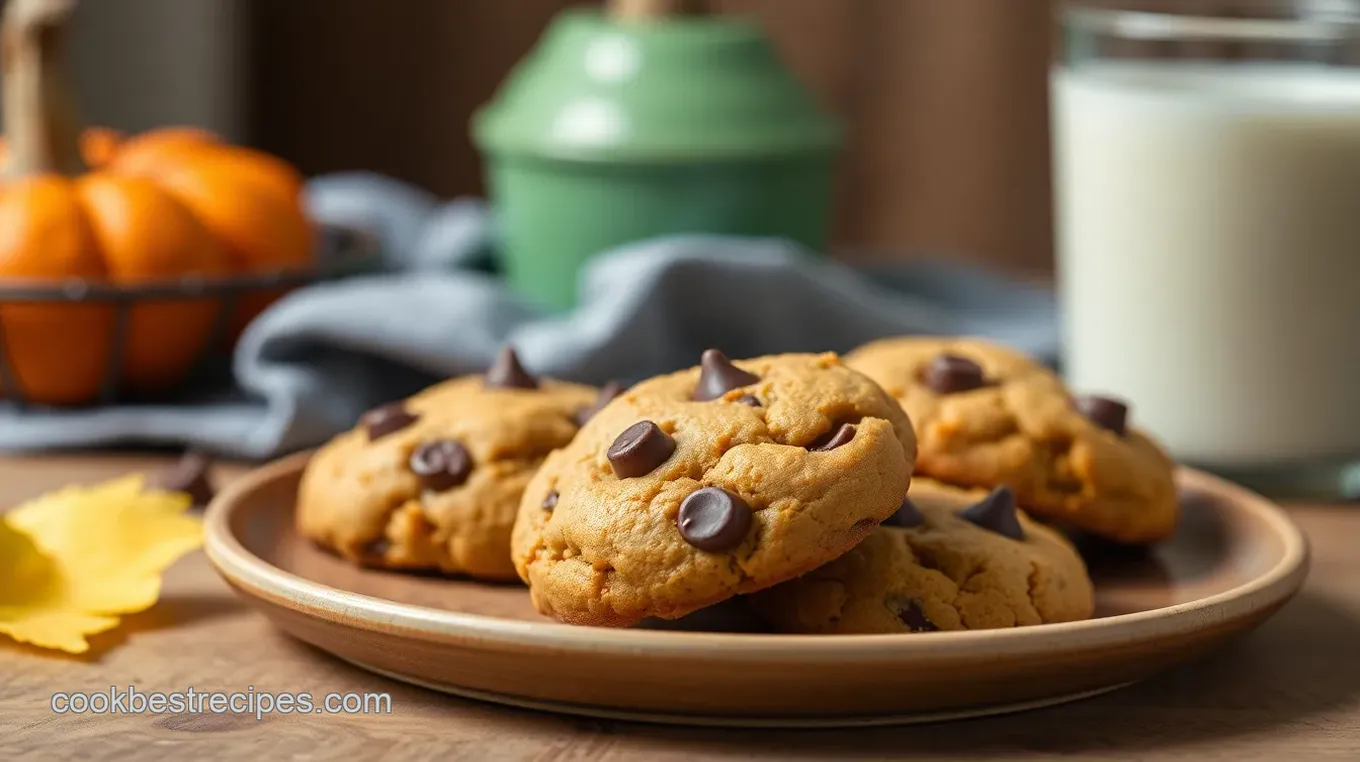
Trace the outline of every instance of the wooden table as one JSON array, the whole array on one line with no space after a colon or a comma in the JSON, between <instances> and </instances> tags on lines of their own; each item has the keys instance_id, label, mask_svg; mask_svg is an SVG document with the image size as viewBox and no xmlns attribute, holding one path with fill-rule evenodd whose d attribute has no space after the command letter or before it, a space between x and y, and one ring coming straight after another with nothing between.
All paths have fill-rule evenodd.
<instances>
[{"instance_id":1,"label":"wooden table","mask_svg":"<svg viewBox=\"0 0 1360 762\"><path fill-rule=\"evenodd\" d=\"M268 759L327 760L677 760L706 757L770 760L842 757L972 760L1071 757L1098 760L1360 760L1360 506L1298 506L1291 509L1314 543L1314 569L1302 595L1254 634L1201 662L1106 696L1059 707L1001 717L915 727L822 731L757 731L674 728L541 714L452 698L378 678L284 636L229 592L199 552L171 569L158 607L95 639L98 654L87 658L53 656L0 639L0 760L44 760L74 757L105 760ZM57 715L49 705L54 692L92 692L131 685L142 691L255 691L391 694L391 714L266 715L258 722L253 714ZM63 457L0 459L0 504L9 505L65 483L94 481L158 464L147 457Z\"/></svg>"}]
</instances>

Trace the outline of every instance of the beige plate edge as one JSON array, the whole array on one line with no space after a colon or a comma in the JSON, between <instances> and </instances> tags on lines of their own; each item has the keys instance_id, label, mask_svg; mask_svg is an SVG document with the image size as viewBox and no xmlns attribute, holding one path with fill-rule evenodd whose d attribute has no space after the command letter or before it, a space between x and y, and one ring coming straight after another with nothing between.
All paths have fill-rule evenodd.
<instances>
[{"instance_id":1,"label":"beige plate edge","mask_svg":"<svg viewBox=\"0 0 1360 762\"><path fill-rule=\"evenodd\" d=\"M301 453L266 465L229 484L205 515L205 552L219 573L240 591L310 617L345 627L394 634L430 642L547 648L559 654L623 652L656 656L691 655L701 647L706 660L786 662L791 659L824 665L882 662L885 657L906 662L928 655L933 659L963 658L983 648L994 654L1030 654L1053 648L1055 641L1076 642L1088 647L1126 643L1193 632L1282 605L1301 588L1309 567L1308 540L1282 510L1265 499L1215 477L1183 468L1181 484L1222 494L1266 524L1285 544L1279 563L1247 583L1209 597L1163 608L1087 621L1005 630L899 635L820 636L673 632L650 630L583 628L549 622L530 622L415 606L353 593L298 577L253 555L230 533L227 523L229 507L259 485L301 467L311 453ZM518 707L603 718L671 724L754 727L844 727L929 722L1011 712L1057 704L1103 693L1129 683L1025 702L902 715L807 718L718 717L684 714L668 714L556 702L443 684L431 684L353 660L356 666L394 679L451 694Z\"/></svg>"},{"instance_id":2,"label":"beige plate edge","mask_svg":"<svg viewBox=\"0 0 1360 762\"><path fill-rule=\"evenodd\" d=\"M1261 497L1213 476L1182 468L1184 480L1226 494L1270 524L1286 544L1280 562L1250 582L1206 598L1157 609L1090 620L1004 630L847 636L703 633L704 646L711 658L782 661L795 655L820 661L854 660L869 648L875 661L883 659L882 646L889 645L906 661L925 651L937 657L955 650L972 651L984 643L995 653L1033 651L1040 641L1080 634L1088 645L1112 644L1193 631L1207 619L1215 622L1244 616L1288 599L1301 587L1309 566L1309 543L1299 528L1279 509ZM687 653L694 645L694 633L628 629L586 628L550 622L517 621L476 614L429 609L353 593L306 580L271 565L247 551L228 530L226 508L244 493L305 461L309 453L301 453L267 465L234 481L214 500L205 515L205 553L228 581L304 614L340 624L437 640L494 640L522 646L587 651L646 648L664 654Z\"/></svg>"},{"instance_id":3,"label":"beige plate edge","mask_svg":"<svg viewBox=\"0 0 1360 762\"><path fill-rule=\"evenodd\" d=\"M355 660L338 657L354 666L390 679L448 695L523 709L608 720L691 727L771 729L825 729L926 724L1016 713L1060 705L1095 697L1133 685L1136 681L1111 685L1077 693L1019 702L945 711L929 711L909 714L832 717L720 717L707 715L634 712L587 705L531 699L513 695L446 685L386 670Z\"/></svg>"}]
</instances>

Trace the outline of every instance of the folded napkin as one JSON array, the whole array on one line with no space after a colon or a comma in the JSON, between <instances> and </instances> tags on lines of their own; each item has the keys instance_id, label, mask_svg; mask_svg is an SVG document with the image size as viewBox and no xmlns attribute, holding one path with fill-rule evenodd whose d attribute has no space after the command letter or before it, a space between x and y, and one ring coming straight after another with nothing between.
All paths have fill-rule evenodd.
<instances>
[{"instance_id":1,"label":"folded napkin","mask_svg":"<svg viewBox=\"0 0 1360 762\"><path fill-rule=\"evenodd\" d=\"M380 240L387 259L385 271L304 287L278 302L248 327L235 352L232 382L188 394L173 404L119 406L74 410L18 410L0 406L0 449L15 451L135 444L190 446L236 457L263 458L317 444L350 427L364 409L408 395L442 378L484 370L502 344L513 343L531 373L592 383L628 382L695 364L703 348L717 347L734 357L793 351L847 351L868 340L896 334L969 334L994 338L1051 361L1057 352L1057 312L1050 292L968 267L938 263L867 269L811 259L784 241L698 236L651 240L600 254L580 275L578 308L566 314L547 314L510 293L495 273L495 234L489 209L475 200L441 201L395 181L365 173L316 178L307 188L309 207L320 221L368 227Z\"/></svg>"}]
</instances>

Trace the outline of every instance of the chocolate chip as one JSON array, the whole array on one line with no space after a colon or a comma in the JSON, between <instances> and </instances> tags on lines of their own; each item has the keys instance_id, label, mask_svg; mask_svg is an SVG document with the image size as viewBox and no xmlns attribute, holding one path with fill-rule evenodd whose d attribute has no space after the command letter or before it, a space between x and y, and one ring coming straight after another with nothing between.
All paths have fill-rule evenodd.
<instances>
[{"instance_id":1,"label":"chocolate chip","mask_svg":"<svg viewBox=\"0 0 1360 762\"><path fill-rule=\"evenodd\" d=\"M622 393L623 389L621 384L611 381L601 388L596 400L592 404L577 411L574 418L578 426L583 426L589 419L593 417L611 401Z\"/></svg>"},{"instance_id":2,"label":"chocolate chip","mask_svg":"<svg viewBox=\"0 0 1360 762\"><path fill-rule=\"evenodd\" d=\"M367 543L362 550L364 556L372 558L383 558L392 545L386 537L381 537Z\"/></svg>"},{"instance_id":3,"label":"chocolate chip","mask_svg":"<svg viewBox=\"0 0 1360 762\"><path fill-rule=\"evenodd\" d=\"M833 450L852 441L856 432L856 426L849 424L843 424L833 432L814 441L808 448L811 451L823 452Z\"/></svg>"},{"instance_id":4,"label":"chocolate chip","mask_svg":"<svg viewBox=\"0 0 1360 762\"><path fill-rule=\"evenodd\" d=\"M367 429L369 440L373 441L405 428L415 422L418 417L408 412L400 401L376 408L365 413L360 420L360 424Z\"/></svg>"},{"instance_id":5,"label":"chocolate chip","mask_svg":"<svg viewBox=\"0 0 1360 762\"><path fill-rule=\"evenodd\" d=\"M922 380L930 388L940 394L947 394L967 391L979 388L985 385L983 371L980 365L969 359L948 353L937 355L925 369Z\"/></svg>"},{"instance_id":6,"label":"chocolate chip","mask_svg":"<svg viewBox=\"0 0 1360 762\"><path fill-rule=\"evenodd\" d=\"M675 450L675 441L652 421L641 421L625 429L614 441L606 453L614 471L619 478L630 478L648 474L667 460Z\"/></svg>"},{"instance_id":7,"label":"chocolate chip","mask_svg":"<svg viewBox=\"0 0 1360 762\"><path fill-rule=\"evenodd\" d=\"M884 522L884 525L906 528L914 528L924 523L925 517L909 498L904 498L898 510Z\"/></svg>"},{"instance_id":8,"label":"chocolate chip","mask_svg":"<svg viewBox=\"0 0 1360 762\"><path fill-rule=\"evenodd\" d=\"M736 400L737 403L746 405L752 407L762 407L762 404L759 399L751 395L743 395Z\"/></svg>"},{"instance_id":9,"label":"chocolate chip","mask_svg":"<svg viewBox=\"0 0 1360 762\"><path fill-rule=\"evenodd\" d=\"M719 552L734 548L743 542L752 521L750 507L742 498L725 490L714 487L706 487L692 493L682 501L677 519L677 524L682 537L691 545L704 551Z\"/></svg>"},{"instance_id":10,"label":"chocolate chip","mask_svg":"<svg viewBox=\"0 0 1360 762\"><path fill-rule=\"evenodd\" d=\"M938 631L938 627L928 619L915 601L909 601L898 608L898 619L912 632L929 632Z\"/></svg>"},{"instance_id":11,"label":"chocolate chip","mask_svg":"<svg viewBox=\"0 0 1360 762\"><path fill-rule=\"evenodd\" d=\"M995 489L980 502L963 510L958 516L976 525L1017 541L1024 540L1024 532L1019 520L1015 493L1010 487L1003 485Z\"/></svg>"},{"instance_id":12,"label":"chocolate chip","mask_svg":"<svg viewBox=\"0 0 1360 762\"><path fill-rule=\"evenodd\" d=\"M534 389L538 387L538 381L523 368L513 346L504 346L490 368L486 372L484 379L484 385L489 388L505 388Z\"/></svg>"},{"instance_id":13,"label":"chocolate chip","mask_svg":"<svg viewBox=\"0 0 1360 762\"><path fill-rule=\"evenodd\" d=\"M1095 395L1079 396L1075 402L1077 410L1094 424L1112 432L1121 437L1125 435L1129 408L1125 402L1109 397Z\"/></svg>"},{"instance_id":14,"label":"chocolate chip","mask_svg":"<svg viewBox=\"0 0 1360 762\"><path fill-rule=\"evenodd\" d=\"M216 496L210 473L212 462L207 455L193 450L184 453L176 464L148 478L148 486L163 491L185 493L191 498L193 507L205 507Z\"/></svg>"},{"instance_id":15,"label":"chocolate chip","mask_svg":"<svg viewBox=\"0 0 1360 762\"><path fill-rule=\"evenodd\" d=\"M542 509L548 511L553 511L558 504L559 494L556 490L552 491L546 496L541 505Z\"/></svg>"},{"instance_id":16,"label":"chocolate chip","mask_svg":"<svg viewBox=\"0 0 1360 762\"><path fill-rule=\"evenodd\" d=\"M720 397L730 390L756 383L760 378L737 367L720 351L715 349L708 349L701 356L701 373L691 399L697 401L709 401Z\"/></svg>"},{"instance_id":17,"label":"chocolate chip","mask_svg":"<svg viewBox=\"0 0 1360 762\"><path fill-rule=\"evenodd\" d=\"M472 470L472 459L466 448L460 442L444 439L423 443L411 454L408 463L411 470L420 480L422 488L436 492L441 492L457 486L465 482Z\"/></svg>"}]
</instances>

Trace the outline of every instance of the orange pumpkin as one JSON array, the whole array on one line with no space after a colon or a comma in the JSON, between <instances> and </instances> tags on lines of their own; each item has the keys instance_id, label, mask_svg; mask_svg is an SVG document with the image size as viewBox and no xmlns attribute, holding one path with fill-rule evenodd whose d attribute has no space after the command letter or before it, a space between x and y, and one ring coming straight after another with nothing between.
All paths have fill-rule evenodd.
<instances>
[{"instance_id":1,"label":"orange pumpkin","mask_svg":"<svg viewBox=\"0 0 1360 762\"><path fill-rule=\"evenodd\" d=\"M225 243L235 268L241 273L264 273L310 266L313 258L314 231L303 209L301 200L302 178L284 161L255 150L224 145L203 133L172 129L148 133L130 140L115 150L106 168L110 172L152 179L185 203L218 238ZM242 297L232 324L233 336L282 294L278 290Z\"/></svg>"},{"instance_id":2,"label":"orange pumpkin","mask_svg":"<svg viewBox=\"0 0 1360 762\"><path fill-rule=\"evenodd\" d=\"M273 156L223 144L209 133L192 129L166 129L127 139L108 129L79 130L60 65L71 6L70 0L10 0L5 9L2 29L5 142L0 147L0 278L13 284L78 279L122 285L171 280L188 275L211 277L304 268L312 263L313 230L300 200L301 179L293 168ZM96 399L108 365L116 312L106 304L53 304L0 305L0 339L27 400L50 404L81 404ZM181 380L205 348L220 305L201 299L138 304L130 311L120 379L133 392L160 392ZM266 294L242 301L232 319L238 331L278 294Z\"/></svg>"}]
</instances>

